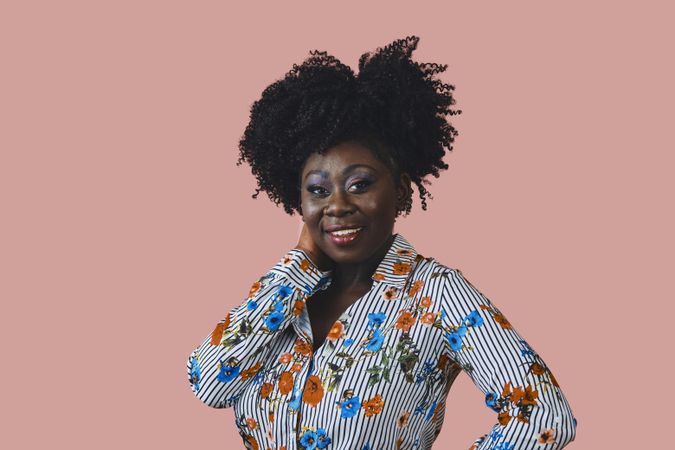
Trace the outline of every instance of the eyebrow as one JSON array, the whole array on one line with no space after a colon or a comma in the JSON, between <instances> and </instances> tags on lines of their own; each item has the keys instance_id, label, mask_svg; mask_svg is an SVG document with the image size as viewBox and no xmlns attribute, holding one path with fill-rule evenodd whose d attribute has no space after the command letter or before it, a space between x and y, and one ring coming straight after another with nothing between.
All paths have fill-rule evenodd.
<instances>
[{"instance_id":1,"label":"eyebrow","mask_svg":"<svg viewBox=\"0 0 675 450\"><path fill-rule=\"evenodd\" d=\"M354 164L347 166L342 172L342 176L350 172L359 167L363 167L368 168L375 172L378 171L374 168L366 164L360 164L356 163L358 164ZM309 175L313 174L317 174L322 176L322 178L327 178L329 174L325 171L319 170L311 170L304 176L305 180Z\"/></svg>"}]
</instances>

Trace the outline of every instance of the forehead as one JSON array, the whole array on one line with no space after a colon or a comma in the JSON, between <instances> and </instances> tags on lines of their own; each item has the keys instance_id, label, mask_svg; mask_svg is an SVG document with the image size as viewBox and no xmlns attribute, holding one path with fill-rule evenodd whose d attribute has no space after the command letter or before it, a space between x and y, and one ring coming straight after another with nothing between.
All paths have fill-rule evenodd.
<instances>
[{"instance_id":1,"label":"forehead","mask_svg":"<svg viewBox=\"0 0 675 450\"><path fill-rule=\"evenodd\" d=\"M311 171L318 170L326 172L338 174L349 166L364 165L370 166L377 171L389 171L388 167L381 161L373 150L366 146L357 142L352 141L339 144L328 149L322 154L317 152L310 155L305 162L302 172L303 177Z\"/></svg>"}]
</instances>

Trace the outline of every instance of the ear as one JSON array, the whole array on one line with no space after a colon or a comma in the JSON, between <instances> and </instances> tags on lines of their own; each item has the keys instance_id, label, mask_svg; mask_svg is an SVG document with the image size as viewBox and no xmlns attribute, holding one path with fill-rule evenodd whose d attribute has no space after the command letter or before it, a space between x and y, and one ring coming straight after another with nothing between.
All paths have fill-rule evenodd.
<instances>
[{"instance_id":1,"label":"ear","mask_svg":"<svg viewBox=\"0 0 675 450\"><path fill-rule=\"evenodd\" d=\"M397 189L399 197L406 198L412 194L412 186L411 188L412 181L410 177L407 173L403 172L400 175L400 179L398 180Z\"/></svg>"},{"instance_id":2,"label":"ear","mask_svg":"<svg viewBox=\"0 0 675 450\"><path fill-rule=\"evenodd\" d=\"M397 210L397 218L406 208L407 204L411 201L412 191L411 185L412 181L410 177L407 173L401 173L396 187L397 193L397 202L396 206Z\"/></svg>"}]
</instances>

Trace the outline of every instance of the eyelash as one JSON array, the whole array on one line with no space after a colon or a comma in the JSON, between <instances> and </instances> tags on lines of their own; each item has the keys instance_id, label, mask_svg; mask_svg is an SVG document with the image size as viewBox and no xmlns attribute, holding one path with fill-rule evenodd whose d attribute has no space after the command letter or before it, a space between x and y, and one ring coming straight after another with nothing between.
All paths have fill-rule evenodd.
<instances>
[{"instance_id":1,"label":"eyelash","mask_svg":"<svg viewBox=\"0 0 675 450\"><path fill-rule=\"evenodd\" d=\"M360 184L366 185L362 188L356 190L360 190L364 189L370 185L372 183L368 180L359 180L351 185L350 188L357 185L362 185ZM311 193L315 195L319 196L323 195L315 192L316 189L321 189L325 191L326 191L323 187L315 185L311 185L306 189Z\"/></svg>"}]
</instances>

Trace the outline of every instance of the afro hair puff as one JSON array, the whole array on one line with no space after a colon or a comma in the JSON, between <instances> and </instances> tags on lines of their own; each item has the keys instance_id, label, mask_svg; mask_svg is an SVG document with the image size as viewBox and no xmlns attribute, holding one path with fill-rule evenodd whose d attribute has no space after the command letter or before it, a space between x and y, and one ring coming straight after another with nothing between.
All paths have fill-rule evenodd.
<instances>
[{"instance_id":1,"label":"afro hair puff","mask_svg":"<svg viewBox=\"0 0 675 450\"><path fill-rule=\"evenodd\" d=\"M434 78L435 74L445 71L448 66L431 63L420 63L410 60L419 40L418 36L410 36L363 55L359 58L358 75L337 59L323 51L313 50L301 65L294 64L285 77L269 85L251 107L250 120L239 143L240 152L237 167L245 161L250 165L258 185L253 199L263 190L276 205L282 204L286 213L300 212L300 177L302 168L309 155L316 152L322 153L333 146L348 140L356 140L368 146L396 173L405 172L417 186L422 208L426 210L426 197L433 198L424 186L430 182L423 178L428 175L439 178L439 171L449 168L443 161L446 149L451 152L457 131L445 118L449 115L457 115L462 111L449 108L456 103L452 95L454 87ZM409 214L412 201L408 198L405 213Z\"/></svg>"}]
</instances>

